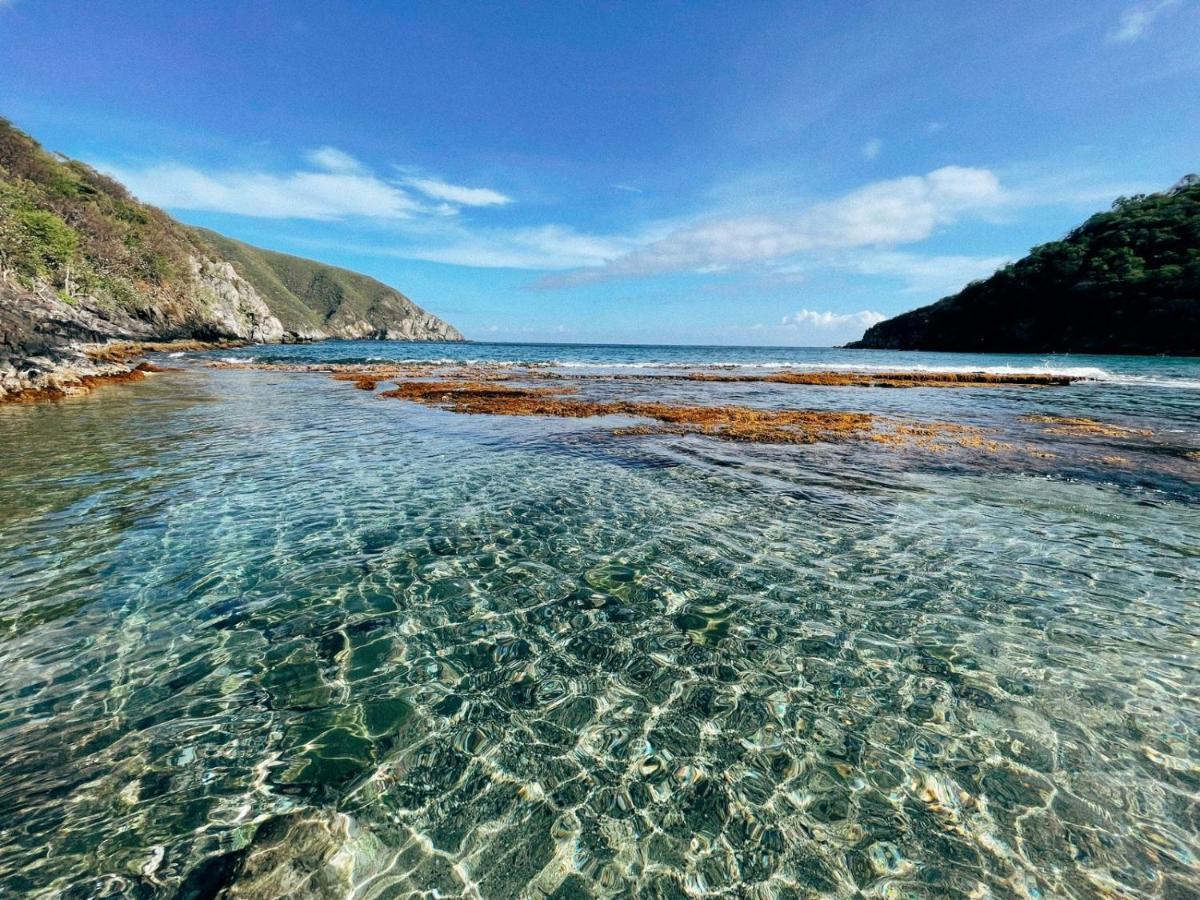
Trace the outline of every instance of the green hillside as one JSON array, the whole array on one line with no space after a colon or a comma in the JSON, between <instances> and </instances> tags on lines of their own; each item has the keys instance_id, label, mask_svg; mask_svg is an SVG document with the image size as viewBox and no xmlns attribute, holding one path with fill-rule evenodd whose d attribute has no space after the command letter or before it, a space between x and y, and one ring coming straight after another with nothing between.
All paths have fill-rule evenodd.
<instances>
[{"instance_id":1,"label":"green hillside","mask_svg":"<svg viewBox=\"0 0 1200 900\"><path fill-rule=\"evenodd\" d=\"M194 235L215 247L222 257L234 263L239 273L252 283L287 330L298 333L322 331L333 336L369 336L403 329L403 322L411 320L433 331L443 325L446 340L461 340L457 331L424 312L401 293L368 276L294 256L258 248L205 229L192 228Z\"/></svg>"},{"instance_id":2,"label":"green hillside","mask_svg":"<svg viewBox=\"0 0 1200 900\"><path fill-rule=\"evenodd\" d=\"M943 300L875 325L852 348L1003 352L1062 352L1200 355L1200 178L1190 175L1168 192L1118 199L1111 210L1096 214L1061 240L1035 247L1025 258Z\"/></svg>"},{"instance_id":3,"label":"green hillside","mask_svg":"<svg viewBox=\"0 0 1200 900\"><path fill-rule=\"evenodd\" d=\"M22 371L30 358L53 358L60 347L112 338L154 340L185 338L268 341L366 337L411 340L462 340L456 329L422 310L397 291L366 276L311 261L255 248L212 232L191 228L133 197L121 184L80 162L51 153L6 120L0 118L0 369L10 373Z\"/></svg>"},{"instance_id":4,"label":"green hillside","mask_svg":"<svg viewBox=\"0 0 1200 900\"><path fill-rule=\"evenodd\" d=\"M135 200L122 185L81 163L50 154L28 136L0 118L0 273L5 283L28 289L50 287L67 304L87 303L101 314L125 314L137 320L183 325L195 311L189 258L204 252L197 238L163 212Z\"/></svg>"}]
</instances>

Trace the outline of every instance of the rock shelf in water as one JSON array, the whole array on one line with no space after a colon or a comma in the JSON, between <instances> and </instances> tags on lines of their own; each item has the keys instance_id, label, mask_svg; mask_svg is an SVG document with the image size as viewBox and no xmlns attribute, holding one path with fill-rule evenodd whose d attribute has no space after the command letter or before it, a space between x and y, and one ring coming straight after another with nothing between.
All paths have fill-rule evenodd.
<instances>
[{"instance_id":1,"label":"rock shelf in water","mask_svg":"<svg viewBox=\"0 0 1200 900\"><path fill-rule=\"evenodd\" d=\"M920 420L855 411L765 409L747 406L674 403L623 398L583 399L575 395L582 385L600 383L759 383L822 387L897 387L1024 388L1065 387L1084 378L1036 373L935 372L788 372L744 375L705 372L638 374L566 373L549 371L545 367L505 364L385 363L288 364L221 360L209 363L210 367L325 374L371 393L387 382L395 385L379 393L380 398L404 400L464 414L577 418L623 417L654 422L614 428L616 435L693 434L751 443L804 444L858 440L885 447L939 453L961 450L1044 459L1057 458L1059 452L1020 440L1000 440L995 429L962 423ZM1150 431L1084 418L1022 415L1021 420L1042 426L1043 434L1055 436L1150 438ZM1115 457L1098 457L1101 464L1116 465Z\"/></svg>"},{"instance_id":2,"label":"rock shelf in water","mask_svg":"<svg viewBox=\"0 0 1200 900\"><path fill-rule=\"evenodd\" d=\"M1154 435L1151 429L1137 428L1102 422L1086 417L1069 417L1042 415L1022 416L1022 420L1044 426L1044 433L1076 437L1148 437Z\"/></svg>"},{"instance_id":3,"label":"rock shelf in water","mask_svg":"<svg viewBox=\"0 0 1200 900\"><path fill-rule=\"evenodd\" d=\"M85 394L102 385L126 383L142 380L147 374L168 371L160 366L140 360L148 353L224 349L246 345L244 341L205 342L191 339L173 342L147 342L125 341L81 345L73 360L59 362L47 370L15 381L10 385L0 384L0 403L36 403Z\"/></svg>"},{"instance_id":4,"label":"rock shelf in water","mask_svg":"<svg viewBox=\"0 0 1200 900\"><path fill-rule=\"evenodd\" d=\"M396 388L380 393L381 397L402 399L438 406L455 412L496 415L582 418L616 416L651 419L679 429L736 441L780 443L811 443L865 433L872 427L875 417L868 413L803 410L770 410L739 406L698 406L624 400L590 401L563 397L561 391L547 388L510 387L493 383L454 382L401 382Z\"/></svg>"}]
</instances>

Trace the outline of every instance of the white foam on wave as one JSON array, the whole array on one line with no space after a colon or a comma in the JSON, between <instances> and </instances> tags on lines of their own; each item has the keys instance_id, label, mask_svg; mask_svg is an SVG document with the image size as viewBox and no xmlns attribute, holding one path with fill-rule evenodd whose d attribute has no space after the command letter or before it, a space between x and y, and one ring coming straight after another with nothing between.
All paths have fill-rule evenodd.
<instances>
[{"instance_id":1,"label":"white foam on wave","mask_svg":"<svg viewBox=\"0 0 1200 900\"><path fill-rule=\"evenodd\" d=\"M1112 371L1096 366L1053 365L1049 363L1013 364L1004 363L954 364L888 362L884 363L865 363L824 361L764 360L753 362L738 362L727 360L699 359L687 361L593 361L565 359L418 357L397 358L372 356L361 358L366 362L387 362L399 365L508 367L568 370L593 370L614 373L637 371L718 371L730 373L768 371L897 372L1010 375L1040 375L1068 377L1081 381L1115 385L1186 389L1200 389L1200 379L1162 375L1145 375ZM232 362L251 362L255 360L233 356L224 358Z\"/></svg>"},{"instance_id":2,"label":"white foam on wave","mask_svg":"<svg viewBox=\"0 0 1200 900\"><path fill-rule=\"evenodd\" d=\"M655 369L783 370L854 372L924 372L931 373L1028 375L1058 375L1103 382L1118 377L1099 367L1066 367L1039 365L1020 366L1002 365L976 365L879 364L776 361L745 363L702 361L676 363L600 363L561 361L554 361L544 364L558 368Z\"/></svg>"},{"instance_id":3,"label":"white foam on wave","mask_svg":"<svg viewBox=\"0 0 1200 900\"><path fill-rule=\"evenodd\" d=\"M254 357L229 355L231 356L227 356L221 357L221 361L242 364L254 363L258 360Z\"/></svg>"},{"instance_id":4,"label":"white foam on wave","mask_svg":"<svg viewBox=\"0 0 1200 900\"><path fill-rule=\"evenodd\" d=\"M1162 387L1195 390L1200 390L1200 380L1184 378L1168 378L1121 374L1123 375L1112 375L1102 380L1108 383L1126 386Z\"/></svg>"},{"instance_id":5,"label":"white foam on wave","mask_svg":"<svg viewBox=\"0 0 1200 900\"><path fill-rule=\"evenodd\" d=\"M521 365L527 364L519 361L485 360L477 359L462 359L446 357L438 358L430 358L412 357L400 358L381 356L362 357L361 361L370 363L379 362L397 365L432 365L436 366L451 365Z\"/></svg>"},{"instance_id":6,"label":"white foam on wave","mask_svg":"<svg viewBox=\"0 0 1200 900\"><path fill-rule=\"evenodd\" d=\"M713 370L728 371L749 370L861 372L911 372L1006 375L1043 375L1068 377L1082 381L1117 385L1191 389L1200 389L1200 380L1182 377L1157 376L1115 372L1094 366L1017 365L1001 364L961 365L912 363L902 364L889 363L885 364L779 361L744 363L706 361L678 362L602 363L556 360L541 365L566 369L592 369Z\"/></svg>"}]
</instances>

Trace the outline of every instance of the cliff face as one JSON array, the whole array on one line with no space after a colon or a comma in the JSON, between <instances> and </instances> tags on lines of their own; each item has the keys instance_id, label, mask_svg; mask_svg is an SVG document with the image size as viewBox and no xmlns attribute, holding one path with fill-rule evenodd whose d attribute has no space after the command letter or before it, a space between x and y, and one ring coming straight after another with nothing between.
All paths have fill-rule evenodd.
<instances>
[{"instance_id":1,"label":"cliff face","mask_svg":"<svg viewBox=\"0 0 1200 900\"><path fill-rule=\"evenodd\" d=\"M1200 355L1200 179L1190 175L1167 192L1118 200L1111 211L1095 215L1062 240L1035 247L1025 258L941 301L875 325L851 348L995 352Z\"/></svg>"},{"instance_id":2,"label":"cliff face","mask_svg":"<svg viewBox=\"0 0 1200 900\"><path fill-rule=\"evenodd\" d=\"M253 247L210 232L188 228L157 209L138 202L121 185L81 163L50 154L28 136L0 118L0 395L40 385L64 367L87 373L89 364L79 345L114 340L159 341L182 339L276 341L366 337L401 340L463 340L456 329L420 308L398 292L366 276Z\"/></svg>"},{"instance_id":3,"label":"cliff face","mask_svg":"<svg viewBox=\"0 0 1200 900\"><path fill-rule=\"evenodd\" d=\"M254 286L289 334L309 338L458 341L464 338L455 328L423 310L398 291L368 276L301 258L258 248L204 229L190 229L197 237L216 249L222 258L232 261L236 267Z\"/></svg>"},{"instance_id":4,"label":"cliff face","mask_svg":"<svg viewBox=\"0 0 1200 900\"><path fill-rule=\"evenodd\" d=\"M280 341L285 331L250 284L237 275L230 263L191 256L188 261L193 282L193 302L171 307L158 317L140 317L120 307L102 306L72 298L42 280L29 285L0 274L0 398L23 391L44 389L83 376L113 374L122 367L97 362L86 353L84 347L116 340L147 341L182 339Z\"/></svg>"}]
</instances>

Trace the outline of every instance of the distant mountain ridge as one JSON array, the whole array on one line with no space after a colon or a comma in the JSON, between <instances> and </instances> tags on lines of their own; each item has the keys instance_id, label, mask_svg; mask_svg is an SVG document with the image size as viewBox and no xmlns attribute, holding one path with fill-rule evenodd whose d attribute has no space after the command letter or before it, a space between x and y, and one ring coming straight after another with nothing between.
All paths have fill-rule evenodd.
<instances>
[{"instance_id":1,"label":"distant mountain ridge","mask_svg":"<svg viewBox=\"0 0 1200 900\"><path fill-rule=\"evenodd\" d=\"M1166 192L1117 199L1111 210L1094 215L1062 239L1033 248L1026 257L942 300L874 325L849 348L990 352L1200 355L1200 176L1188 175Z\"/></svg>"},{"instance_id":2,"label":"distant mountain ridge","mask_svg":"<svg viewBox=\"0 0 1200 900\"><path fill-rule=\"evenodd\" d=\"M0 395L36 386L58 368L86 365L79 346L112 340L157 341L184 339L274 342L336 338L370 338L424 341L460 341L464 337L452 326L414 304L401 293L365 275L252 246L203 229L187 227L160 210L138 201L120 184L80 162L47 152L31 137L0 118Z\"/></svg>"}]
</instances>

